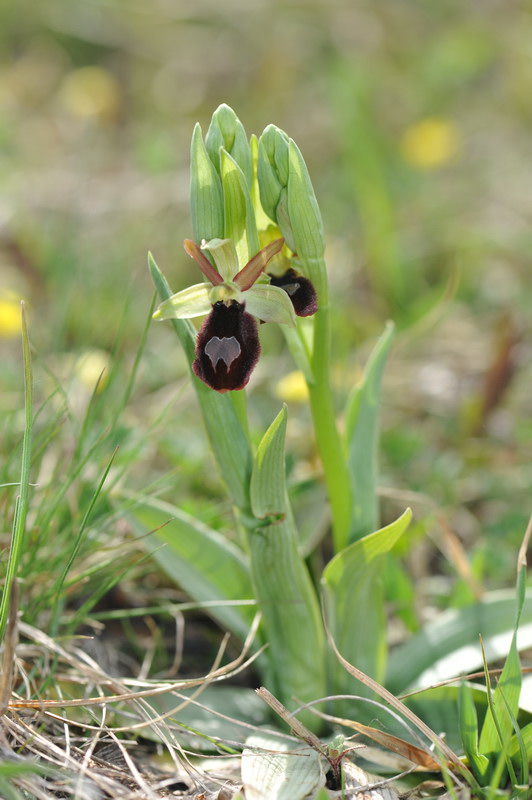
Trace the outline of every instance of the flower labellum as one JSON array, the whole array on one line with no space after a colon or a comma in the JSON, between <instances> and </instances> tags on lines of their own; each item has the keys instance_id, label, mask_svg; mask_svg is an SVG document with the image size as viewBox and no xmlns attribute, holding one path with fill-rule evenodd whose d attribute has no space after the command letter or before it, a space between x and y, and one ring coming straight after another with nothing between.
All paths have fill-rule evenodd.
<instances>
[{"instance_id":1,"label":"flower labellum","mask_svg":"<svg viewBox=\"0 0 532 800\"><path fill-rule=\"evenodd\" d=\"M215 391L241 390L247 384L260 353L260 347L256 320L245 311L245 305L234 300L227 304L222 301L214 303L211 312L204 322L198 334L196 344L196 357L192 365L193 373Z\"/></svg>"},{"instance_id":2,"label":"flower labellum","mask_svg":"<svg viewBox=\"0 0 532 800\"><path fill-rule=\"evenodd\" d=\"M284 290L289 296L294 308L296 315L303 317L313 315L317 310L317 299L316 292L310 280L300 275L294 269L290 268L283 275L279 276L271 275L271 285L276 286Z\"/></svg>"}]
</instances>

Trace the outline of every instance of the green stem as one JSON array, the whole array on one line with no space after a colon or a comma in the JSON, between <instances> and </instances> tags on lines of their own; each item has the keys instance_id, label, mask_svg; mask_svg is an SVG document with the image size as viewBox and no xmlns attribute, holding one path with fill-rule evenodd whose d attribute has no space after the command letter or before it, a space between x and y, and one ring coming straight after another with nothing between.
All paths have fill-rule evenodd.
<instances>
[{"instance_id":1,"label":"green stem","mask_svg":"<svg viewBox=\"0 0 532 800\"><path fill-rule=\"evenodd\" d=\"M331 348L330 315L327 286L324 280L319 292L320 306L314 317L314 338L311 362L314 380L309 386L310 401L317 445L321 459L331 508L334 548L337 553L348 544L350 534L352 510L351 485L344 450L337 426L333 395L330 383L330 354Z\"/></svg>"}]
</instances>

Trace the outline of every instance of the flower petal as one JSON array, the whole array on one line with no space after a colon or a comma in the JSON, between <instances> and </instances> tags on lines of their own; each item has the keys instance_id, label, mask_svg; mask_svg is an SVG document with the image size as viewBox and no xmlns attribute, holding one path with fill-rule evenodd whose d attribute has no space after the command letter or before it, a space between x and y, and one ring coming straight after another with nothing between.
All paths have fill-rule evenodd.
<instances>
[{"instance_id":1,"label":"flower petal","mask_svg":"<svg viewBox=\"0 0 532 800\"><path fill-rule=\"evenodd\" d=\"M258 252L233 279L242 291L245 291L251 287L259 277L262 271L264 271L270 259L280 251L284 244L284 238L279 238L269 243Z\"/></svg>"},{"instance_id":2,"label":"flower petal","mask_svg":"<svg viewBox=\"0 0 532 800\"><path fill-rule=\"evenodd\" d=\"M287 293L293 305L295 312L298 316L309 316L313 314L317 311L317 301L316 292L310 280L299 274L290 267L282 276L271 276L271 285L279 287Z\"/></svg>"},{"instance_id":3,"label":"flower petal","mask_svg":"<svg viewBox=\"0 0 532 800\"><path fill-rule=\"evenodd\" d=\"M260 353L260 346L256 321L244 309L244 305L233 301L228 305L222 302L215 303L211 312L203 324L198 334L196 344L196 358L192 365L193 372L211 388L220 392L242 389L247 384Z\"/></svg>"},{"instance_id":4,"label":"flower petal","mask_svg":"<svg viewBox=\"0 0 532 800\"><path fill-rule=\"evenodd\" d=\"M160 304L158 308L153 315L153 319L158 320L191 318L207 314L213 306L209 300L209 294L212 289L212 285L207 283L202 283L191 286L175 294Z\"/></svg>"},{"instance_id":5,"label":"flower petal","mask_svg":"<svg viewBox=\"0 0 532 800\"><path fill-rule=\"evenodd\" d=\"M294 327L296 322L293 305L287 293L274 285L256 284L245 292L246 307L246 311L264 322L272 322L288 325Z\"/></svg>"},{"instance_id":6,"label":"flower petal","mask_svg":"<svg viewBox=\"0 0 532 800\"><path fill-rule=\"evenodd\" d=\"M189 239L184 239L184 249L189 256L194 259L205 276L210 280L213 285L217 285L223 282L223 278L212 265L205 255L194 241Z\"/></svg>"},{"instance_id":7,"label":"flower petal","mask_svg":"<svg viewBox=\"0 0 532 800\"><path fill-rule=\"evenodd\" d=\"M201 250L206 250L212 254L217 268L224 281L228 282L232 281L233 277L238 271L238 258L235 246L232 240L216 238L209 241L203 241L201 245Z\"/></svg>"}]
</instances>

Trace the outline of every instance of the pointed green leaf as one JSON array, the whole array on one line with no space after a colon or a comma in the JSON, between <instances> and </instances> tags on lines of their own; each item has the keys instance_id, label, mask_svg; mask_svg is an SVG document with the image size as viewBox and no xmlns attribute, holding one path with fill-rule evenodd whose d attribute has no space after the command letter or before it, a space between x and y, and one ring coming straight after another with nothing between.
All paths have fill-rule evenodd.
<instances>
[{"instance_id":1,"label":"pointed green leaf","mask_svg":"<svg viewBox=\"0 0 532 800\"><path fill-rule=\"evenodd\" d=\"M479 747L481 753L495 760L502 748L501 739L504 744L508 741L513 732L512 718L517 716L521 686L521 668L516 639L516 633L514 633L509 652L504 667L492 696L493 700L493 713L490 707L486 715L480 736Z\"/></svg>"},{"instance_id":2,"label":"pointed green leaf","mask_svg":"<svg viewBox=\"0 0 532 800\"><path fill-rule=\"evenodd\" d=\"M236 162L226 151L221 150L221 171L224 207L224 237L231 239L234 243L237 251L239 264L242 268L259 250L260 246L253 207L248 186L242 171Z\"/></svg>"},{"instance_id":3,"label":"pointed green leaf","mask_svg":"<svg viewBox=\"0 0 532 800\"><path fill-rule=\"evenodd\" d=\"M250 147L244 127L232 108L225 104L221 104L214 113L205 138L205 145L211 160L221 174L220 152L222 148L230 154L242 171L247 183L248 189L251 190L252 180L252 160Z\"/></svg>"},{"instance_id":4,"label":"pointed green leaf","mask_svg":"<svg viewBox=\"0 0 532 800\"><path fill-rule=\"evenodd\" d=\"M380 566L384 555L390 551L404 533L410 522L413 513L408 508L399 518L389 525L355 542L336 555L325 567L321 581L323 589L330 631L339 650L350 663L379 681L383 678L386 655L386 623L380 576ZM336 669L334 693L348 693L352 687L352 679L343 669ZM357 684L357 695L361 692L361 686Z\"/></svg>"},{"instance_id":5,"label":"pointed green leaf","mask_svg":"<svg viewBox=\"0 0 532 800\"><path fill-rule=\"evenodd\" d=\"M473 698L472 692L469 686L464 682L460 685L459 692L459 724L462 743L463 748L473 772L483 786L485 782L484 780L489 768L489 760L478 751L478 721L476 707Z\"/></svg>"},{"instance_id":6,"label":"pointed green leaf","mask_svg":"<svg viewBox=\"0 0 532 800\"><path fill-rule=\"evenodd\" d=\"M521 730L521 737L525 746L528 762L532 767L532 722L524 726ZM510 741L508 748L508 755L513 759L520 756L520 743L515 735Z\"/></svg>"},{"instance_id":7,"label":"pointed green leaf","mask_svg":"<svg viewBox=\"0 0 532 800\"><path fill-rule=\"evenodd\" d=\"M264 322L273 322L294 327L296 323L296 319L294 309L289 297L286 292L278 287L264 284L256 284L244 293L246 311Z\"/></svg>"},{"instance_id":8,"label":"pointed green leaf","mask_svg":"<svg viewBox=\"0 0 532 800\"><path fill-rule=\"evenodd\" d=\"M242 552L222 535L171 504L140 496L133 496L131 504L126 513L148 549L165 573L193 599L199 601L221 601L254 599L248 565ZM252 606L222 606L209 608L209 613L228 629L243 640L247 635L256 609Z\"/></svg>"},{"instance_id":9,"label":"pointed green leaf","mask_svg":"<svg viewBox=\"0 0 532 800\"><path fill-rule=\"evenodd\" d=\"M325 777L322 769L320 756L318 752L296 741L292 741L265 734L254 734L247 739L241 762L241 776L245 791L246 800L305 800L314 796L315 792L325 783Z\"/></svg>"},{"instance_id":10,"label":"pointed green leaf","mask_svg":"<svg viewBox=\"0 0 532 800\"><path fill-rule=\"evenodd\" d=\"M382 377L395 332L394 324L389 322L377 343L367 363L362 380L353 390L348 400L346 408L346 429L345 433L348 455L348 461L354 501L352 538L354 540L369 533L377 528L379 523L377 488L378 481L377 456L378 449L380 393Z\"/></svg>"},{"instance_id":11,"label":"pointed green leaf","mask_svg":"<svg viewBox=\"0 0 532 800\"><path fill-rule=\"evenodd\" d=\"M299 552L299 536L295 526L286 491L285 476L284 440L286 427L286 408L283 408L268 430L260 443L254 463L250 489L252 510L257 518L257 527L250 532L249 541L252 577L259 608L263 616L265 636L270 645L267 652L276 684L274 691L285 704L293 704L293 696L303 701L322 696L326 693L324 634L318 600L305 564ZM302 715L302 721L314 730L320 723L314 715L307 713Z\"/></svg>"},{"instance_id":12,"label":"pointed green leaf","mask_svg":"<svg viewBox=\"0 0 532 800\"><path fill-rule=\"evenodd\" d=\"M212 255L219 273L225 282L231 282L239 270L238 257L234 243L229 239L217 239L202 242L201 249L206 250Z\"/></svg>"},{"instance_id":13,"label":"pointed green leaf","mask_svg":"<svg viewBox=\"0 0 532 800\"><path fill-rule=\"evenodd\" d=\"M224 234L223 198L220 178L218 173L209 157L203 141L201 128L198 123L194 129L191 146L191 169L190 190L192 225L195 240L221 238Z\"/></svg>"},{"instance_id":14,"label":"pointed green leaf","mask_svg":"<svg viewBox=\"0 0 532 800\"><path fill-rule=\"evenodd\" d=\"M169 298L161 303L153 315L153 319L157 320L180 319L188 319L207 314L211 311L212 306L209 300L209 295L212 285L207 283L202 283L191 286L173 295Z\"/></svg>"},{"instance_id":15,"label":"pointed green leaf","mask_svg":"<svg viewBox=\"0 0 532 800\"><path fill-rule=\"evenodd\" d=\"M285 479L285 459L284 448L287 420L287 408L283 407L264 435L259 446L254 462L250 488L250 495L252 512L259 520L270 515L285 515L287 511L288 501L286 494Z\"/></svg>"}]
</instances>

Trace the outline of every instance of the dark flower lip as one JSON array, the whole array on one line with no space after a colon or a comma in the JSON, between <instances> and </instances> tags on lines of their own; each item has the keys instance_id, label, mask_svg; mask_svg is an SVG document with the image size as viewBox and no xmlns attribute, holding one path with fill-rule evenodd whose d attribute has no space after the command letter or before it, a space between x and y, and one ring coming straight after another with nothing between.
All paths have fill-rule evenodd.
<instances>
[{"instance_id":1,"label":"dark flower lip","mask_svg":"<svg viewBox=\"0 0 532 800\"><path fill-rule=\"evenodd\" d=\"M316 292L310 280L299 274L293 269L289 268L282 276L270 276L270 283L275 286L282 288L289 296L291 300L296 314L303 317L313 315L318 309Z\"/></svg>"},{"instance_id":2,"label":"dark flower lip","mask_svg":"<svg viewBox=\"0 0 532 800\"><path fill-rule=\"evenodd\" d=\"M245 304L232 301L228 304L220 301L214 304L210 313L199 330L196 342L196 357L192 365L193 373L211 388L219 392L244 389L257 362L260 352L257 323L251 315L245 312Z\"/></svg>"}]
</instances>

